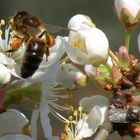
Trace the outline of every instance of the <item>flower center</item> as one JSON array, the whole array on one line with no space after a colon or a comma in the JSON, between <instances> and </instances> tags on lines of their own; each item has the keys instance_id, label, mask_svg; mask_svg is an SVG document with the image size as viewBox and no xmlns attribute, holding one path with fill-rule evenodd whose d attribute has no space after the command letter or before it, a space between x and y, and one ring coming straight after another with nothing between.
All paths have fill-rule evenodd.
<instances>
[{"instance_id":1,"label":"flower center","mask_svg":"<svg viewBox=\"0 0 140 140\"><path fill-rule=\"evenodd\" d=\"M61 138L61 140L77 140L79 139L78 136L79 133L82 128L82 127L84 123L84 121L83 121L81 125L80 123L80 130L77 126L80 120L84 120L84 119L87 115L86 114L81 111L83 111L83 107L81 106L79 106L78 110L74 110L73 113L73 115L71 116L69 116L68 120L66 122L65 129L65 133L62 133Z\"/></svg>"}]
</instances>

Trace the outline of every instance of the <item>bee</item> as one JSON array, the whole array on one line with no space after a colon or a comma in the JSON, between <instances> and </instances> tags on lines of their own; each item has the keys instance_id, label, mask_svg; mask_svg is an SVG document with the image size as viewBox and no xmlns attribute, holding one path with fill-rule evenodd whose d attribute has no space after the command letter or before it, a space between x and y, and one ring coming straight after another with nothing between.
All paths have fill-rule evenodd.
<instances>
[{"instance_id":1,"label":"bee","mask_svg":"<svg viewBox=\"0 0 140 140\"><path fill-rule=\"evenodd\" d=\"M12 35L10 43L10 47L12 47L6 52L14 52L18 50L22 45L23 43L26 47L21 64L21 77L23 78L27 78L33 75L38 68L43 58L43 57L45 53L47 59L49 55L49 48L53 46L55 43L55 39L49 33L47 29L47 27L40 19L35 16L24 10L20 11L19 11L12 17L10 17L8 26L11 30L12 31Z\"/></svg>"}]
</instances>

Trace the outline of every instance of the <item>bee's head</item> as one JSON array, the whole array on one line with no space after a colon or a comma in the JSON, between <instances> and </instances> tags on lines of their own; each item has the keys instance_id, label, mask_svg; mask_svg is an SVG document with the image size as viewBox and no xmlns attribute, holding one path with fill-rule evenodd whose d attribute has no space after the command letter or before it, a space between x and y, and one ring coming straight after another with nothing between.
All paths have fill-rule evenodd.
<instances>
[{"instance_id":1,"label":"bee's head","mask_svg":"<svg viewBox=\"0 0 140 140\"><path fill-rule=\"evenodd\" d=\"M14 20L17 21L21 20L25 17L29 15L29 13L27 11L23 10L22 11L18 11L14 16Z\"/></svg>"},{"instance_id":2,"label":"bee's head","mask_svg":"<svg viewBox=\"0 0 140 140\"><path fill-rule=\"evenodd\" d=\"M23 10L22 11L18 11L17 14L16 12L14 16L9 17L9 26L11 29L15 29L14 28L16 25L17 24L21 22L24 18L26 18L29 14L27 11Z\"/></svg>"}]
</instances>

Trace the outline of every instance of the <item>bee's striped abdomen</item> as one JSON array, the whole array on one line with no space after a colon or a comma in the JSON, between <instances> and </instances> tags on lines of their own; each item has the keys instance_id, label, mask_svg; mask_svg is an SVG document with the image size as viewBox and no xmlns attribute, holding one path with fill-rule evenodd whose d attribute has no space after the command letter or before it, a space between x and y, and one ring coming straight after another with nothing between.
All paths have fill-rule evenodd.
<instances>
[{"instance_id":1,"label":"bee's striped abdomen","mask_svg":"<svg viewBox=\"0 0 140 140\"><path fill-rule=\"evenodd\" d=\"M21 66L21 76L24 78L28 78L28 77L33 75L34 73L38 68L40 63L41 63L43 56L45 52L45 45L44 41L43 41L40 39L32 39L29 43L27 48L24 54L23 59Z\"/></svg>"}]
</instances>

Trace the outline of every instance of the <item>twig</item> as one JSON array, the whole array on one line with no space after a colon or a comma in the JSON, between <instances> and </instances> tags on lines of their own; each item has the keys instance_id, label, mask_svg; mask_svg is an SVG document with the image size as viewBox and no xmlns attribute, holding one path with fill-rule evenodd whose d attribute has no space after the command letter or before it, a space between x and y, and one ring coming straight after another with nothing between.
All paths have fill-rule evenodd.
<instances>
[{"instance_id":1,"label":"twig","mask_svg":"<svg viewBox=\"0 0 140 140\"><path fill-rule=\"evenodd\" d=\"M108 119L107 119L104 124L103 126L99 131L97 135L94 139L95 140L106 140L108 138L110 131L111 133L112 128L112 124L110 120Z\"/></svg>"}]
</instances>

